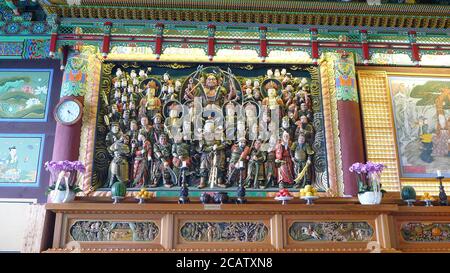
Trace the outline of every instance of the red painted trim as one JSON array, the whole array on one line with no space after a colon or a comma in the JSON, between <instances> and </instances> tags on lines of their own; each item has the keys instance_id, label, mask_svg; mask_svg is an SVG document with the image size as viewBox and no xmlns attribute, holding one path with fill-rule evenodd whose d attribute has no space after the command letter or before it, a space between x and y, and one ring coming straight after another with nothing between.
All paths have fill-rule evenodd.
<instances>
[{"instance_id":1,"label":"red painted trim","mask_svg":"<svg viewBox=\"0 0 450 273\"><path fill-rule=\"evenodd\" d=\"M208 40L208 56L215 56L215 38L213 37L209 37Z\"/></svg>"},{"instance_id":2,"label":"red painted trim","mask_svg":"<svg viewBox=\"0 0 450 273\"><path fill-rule=\"evenodd\" d=\"M57 33L52 33L51 36L50 45L50 49L49 49L51 57L52 55L53 57L56 51L56 47L58 35Z\"/></svg>"},{"instance_id":3,"label":"red painted trim","mask_svg":"<svg viewBox=\"0 0 450 273\"><path fill-rule=\"evenodd\" d=\"M105 35L103 39L103 44L102 49L103 57L106 58L106 55L109 53L110 49L110 37L109 35Z\"/></svg>"},{"instance_id":4,"label":"red painted trim","mask_svg":"<svg viewBox=\"0 0 450 273\"><path fill-rule=\"evenodd\" d=\"M287 40L267 40L266 38L265 42L266 46L295 47L315 47L314 43L317 43L317 48L352 48L354 49L363 48L363 43L359 42L349 42L321 41L313 42L310 40L301 40L297 41ZM156 42L159 38L154 36L142 37L137 37L129 35L117 35L113 36L110 36L110 42L150 43ZM240 45L261 46L261 39L244 39L238 40L234 39L220 38L214 37L214 46L227 44L230 45ZM103 42L103 35L79 35L71 34L61 35L63 34L57 36L59 41L94 41ZM369 50L378 48L381 49L400 49L405 50L412 49L411 43L368 43ZM189 38L171 37L169 36L165 38L164 36L164 41L177 43L178 42L184 42L192 44L208 44L209 42L208 38ZM449 46L438 44L416 44L415 46L420 52L420 49L433 51L450 50ZM160 37L161 46L162 44L163 38Z\"/></svg>"},{"instance_id":5,"label":"red painted trim","mask_svg":"<svg viewBox=\"0 0 450 273\"><path fill-rule=\"evenodd\" d=\"M156 38L156 43L155 50L155 54L160 55L162 50L162 38L163 37L159 36L157 37Z\"/></svg>"},{"instance_id":6,"label":"red painted trim","mask_svg":"<svg viewBox=\"0 0 450 273\"><path fill-rule=\"evenodd\" d=\"M260 56L263 57L267 57L267 40L265 39L261 39L260 42Z\"/></svg>"},{"instance_id":7,"label":"red painted trim","mask_svg":"<svg viewBox=\"0 0 450 273\"><path fill-rule=\"evenodd\" d=\"M414 61L419 61L421 60L420 55L419 48L417 44L416 43L412 43L411 46L412 53L412 57Z\"/></svg>"},{"instance_id":8,"label":"red painted trim","mask_svg":"<svg viewBox=\"0 0 450 273\"><path fill-rule=\"evenodd\" d=\"M317 59L319 58L319 54L318 43L317 41L312 41L312 58Z\"/></svg>"}]
</instances>

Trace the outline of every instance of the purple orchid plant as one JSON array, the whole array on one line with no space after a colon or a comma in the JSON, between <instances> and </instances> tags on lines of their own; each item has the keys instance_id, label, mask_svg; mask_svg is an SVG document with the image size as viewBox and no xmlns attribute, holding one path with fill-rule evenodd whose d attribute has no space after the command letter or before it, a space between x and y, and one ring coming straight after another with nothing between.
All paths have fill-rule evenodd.
<instances>
[{"instance_id":1,"label":"purple orchid plant","mask_svg":"<svg viewBox=\"0 0 450 273\"><path fill-rule=\"evenodd\" d=\"M79 161L71 161L65 160L63 161L51 161L45 163L45 169L50 172L51 176L51 184L47 191L48 194L51 190L55 190L57 178L61 172L65 172L65 174L68 179L69 190L73 191L76 193L82 191L76 184L76 178L77 172L84 173L86 169L83 163ZM64 191L66 190L66 186L61 183L58 188L59 190Z\"/></svg>"},{"instance_id":2,"label":"purple orchid plant","mask_svg":"<svg viewBox=\"0 0 450 273\"><path fill-rule=\"evenodd\" d=\"M379 183L379 177L383 170L387 167L383 164L379 163L374 163L369 161L365 163L356 162L350 166L349 171L357 174L358 178L358 193L363 193L369 191L373 191L377 188L381 189L381 184L377 187L373 185L374 181L370 181L369 177L377 177ZM380 191L384 193L386 191L382 190Z\"/></svg>"}]
</instances>

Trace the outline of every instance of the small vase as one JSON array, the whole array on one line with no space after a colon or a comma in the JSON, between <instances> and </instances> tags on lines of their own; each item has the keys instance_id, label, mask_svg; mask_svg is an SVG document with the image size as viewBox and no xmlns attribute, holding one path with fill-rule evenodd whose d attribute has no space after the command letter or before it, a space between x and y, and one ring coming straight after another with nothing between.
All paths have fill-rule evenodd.
<instances>
[{"instance_id":1,"label":"small vase","mask_svg":"<svg viewBox=\"0 0 450 273\"><path fill-rule=\"evenodd\" d=\"M370 191L367 191L363 193L358 194L358 198L360 203L365 205L369 205L380 204L381 202L382 196L380 178L380 173L374 172L368 174L368 179L370 187Z\"/></svg>"},{"instance_id":2,"label":"small vase","mask_svg":"<svg viewBox=\"0 0 450 273\"><path fill-rule=\"evenodd\" d=\"M370 205L381 204L382 194L381 192L367 191L369 192L366 192L358 194L358 198L359 202L363 205Z\"/></svg>"},{"instance_id":3,"label":"small vase","mask_svg":"<svg viewBox=\"0 0 450 273\"><path fill-rule=\"evenodd\" d=\"M68 203L74 201L76 196L75 192L74 192L70 190L69 191L67 194L66 191L56 190L54 190L50 192L50 199L51 203Z\"/></svg>"}]
</instances>

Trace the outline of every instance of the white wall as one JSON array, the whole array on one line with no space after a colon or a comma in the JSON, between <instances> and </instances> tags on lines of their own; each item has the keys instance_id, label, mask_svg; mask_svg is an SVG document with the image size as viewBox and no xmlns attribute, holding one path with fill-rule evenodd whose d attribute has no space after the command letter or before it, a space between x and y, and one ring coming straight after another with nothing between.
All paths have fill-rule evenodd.
<instances>
[{"instance_id":1,"label":"white wall","mask_svg":"<svg viewBox=\"0 0 450 273\"><path fill-rule=\"evenodd\" d=\"M29 208L30 204L36 202L36 200L30 199L0 199L0 252L20 252L22 247L23 241L24 236L27 225Z\"/></svg>"}]
</instances>

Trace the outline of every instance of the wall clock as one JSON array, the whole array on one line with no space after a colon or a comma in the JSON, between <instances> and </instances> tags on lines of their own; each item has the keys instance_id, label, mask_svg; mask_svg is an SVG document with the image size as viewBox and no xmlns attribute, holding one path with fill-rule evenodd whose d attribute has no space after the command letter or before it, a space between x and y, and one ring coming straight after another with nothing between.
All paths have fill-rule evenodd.
<instances>
[{"instance_id":1,"label":"wall clock","mask_svg":"<svg viewBox=\"0 0 450 273\"><path fill-rule=\"evenodd\" d=\"M72 125L76 123L81 119L82 113L82 105L78 100L74 99L68 99L61 101L56 105L55 112L55 117L56 121L64 125Z\"/></svg>"}]
</instances>

